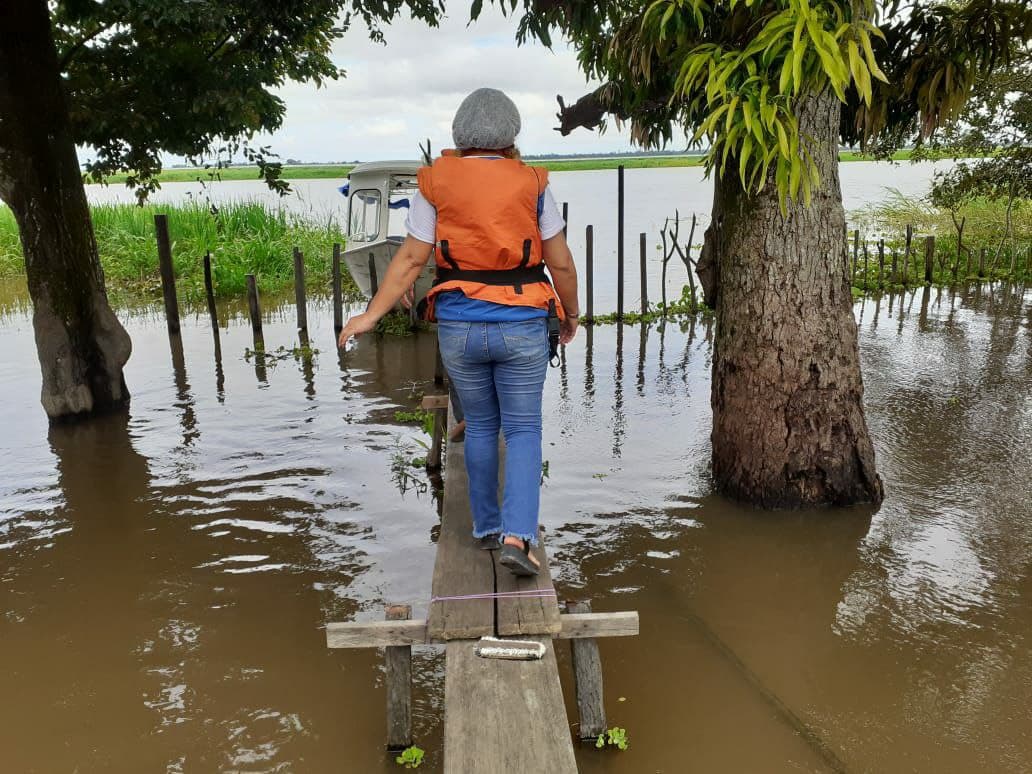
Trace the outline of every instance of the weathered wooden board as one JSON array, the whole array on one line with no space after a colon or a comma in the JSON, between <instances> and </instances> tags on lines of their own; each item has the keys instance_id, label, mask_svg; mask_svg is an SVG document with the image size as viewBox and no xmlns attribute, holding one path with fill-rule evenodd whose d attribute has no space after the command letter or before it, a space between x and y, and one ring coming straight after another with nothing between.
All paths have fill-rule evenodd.
<instances>
[{"instance_id":1,"label":"weathered wooden board","mask_svg":"<svg viewBox=\"0 0 1032 774\"><path fill-rule=\"evenodd\" d=\"M517 577L507 568L499 563L500 552L491 552L495 562L496 584L498 592L508 592L521 591L525 592L540 591L553 596L501 598L497 600L497 622L498 634L502 636L540 634L558 634L561 629L559 609L550 574L547 554L544 545L544 530L539 533L539 545L531 549L531 554L540 562L541 568L538 576L526 577Z\"/></svg>"},{"instance_id":2,"label":"weathered wooden board","mask_svg":"<svg viewBox=\"0 0 1032 774\"><path fill-rule=\"evenodd\" d=\"M451 597L494 592L494 572L492 552L478 549L472 541L472 519L468 495L468 479L465 467L463 443L448 443L445 473L444 506L432 582L432 597L428 619L428 635L435 640L467 639L494 634L495 605L493 598L437 601L440 597Z\"/></svg>"},{"instance_id":3,"label":"weathered wooden board","mask_svg":"<svg viewBox=\"0 0 1032 774\"><path fill-rule=\"evenodd\" d=\"M413 645L443 644L443 641L430 639L427 621L422 619L401 621L367 621L332 623L326 625L327 647L332 648L362 648ZM560 615L560 631L553 636L558 639L573 639L624 636L636 636L639 632L639 619L636 611Z\"/></svg>"},{"instance_id":4,"label":"weathered wooden board","mask_svg":"<svg viewBox=\"0 0 1032 774\"><path fill-rule=\"evenodd\" d=\"M444 774L523 774L527 772L547 772L551 774L574 774L577 768L552 642L548 636L533 637L545 644L546 652L541 661L512 661L479 658L474 653L475 641L448 642L446 653L444 741L445 745Z\"/></svg>"},{"instance_id":5,"label":"weathered wooden board","mask_svg":"<svg viewBox=\"0 0 1032 774\"><path fill-rule=\"evenodd\" d=\"M388 620L386 621L369 621L330 623L326 625L327 648L357 648L397 646L429 643L426 620Z\"/></svg>"},{"instance_id":6,"label":"weathered wooden board","mask_svg":"<svg viewBox=\"0 0 1032 774\"><path fill-rule=\"evenodd\" d=\"M438 395L427 395L422 398L421 408L425 410L435 410L448 408L449 400L449 396L446 394L442 394Z\"/></svg>"}]
</instances>

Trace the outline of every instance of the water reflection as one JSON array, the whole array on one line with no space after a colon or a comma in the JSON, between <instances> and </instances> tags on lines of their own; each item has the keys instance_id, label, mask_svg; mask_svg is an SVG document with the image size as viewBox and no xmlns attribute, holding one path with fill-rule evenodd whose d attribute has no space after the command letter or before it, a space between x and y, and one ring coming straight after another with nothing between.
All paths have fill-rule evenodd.
<instances>
[{"instance_id":1,"label":"water reflection","mask_svg":"<svg viewBox=\"0 0 1032 774\"><path fill-rule=\"evenodd\" d=\"M1032 435L1032 293L997 283L969 293L920 289L858 303L867 412L889 494L882 509L769 515L734 506L711 494L708 434L712 321L587 328L565 351L546 388L545 430L550 473L542 489L542 511L561 597L590 597L596 610L639 609L642 636L602 644L610 719L632 731L633 749L619 757L579 750L582 771L682 771L685 745L699 771L1019 771L1032 769L1027 690L1032 681L1032 490L1027 461ZM327 653L319 627L326 621L381 616L385 602L412 603L416 617L425 614L439 520L439 479L426 479L426 493L396 490L391 477L394 451L417 455L422 432L393 418L435 389L433 337L363 338L351 353L315 354L334 345L329 310L315 299L308 352L293 353L296 330L290 309L271 304L264 331L271 352L290 345L283 360L252 359L246 316L226 313L227 326L216 334L188 320L168 359L160 317L129 317L137 349L126 376L134 395L131 416L47 432L36 405L37 372L4 368L0 390L9 400L0 492L1 655L17 668L0 673L0 691L20 698L0 709L0 741L10 770L390 770L393 764L381 750L383 692L376 653ZM441 657L418 655L417 739L434 757L440 750ZM24 316L0 328L0 346L11 358L33 363L31 331ZM195 373L213 360L216 388L200 386ZM634 358L634 390L625 385L624 358Z\"/></svg>"}]
</instances>

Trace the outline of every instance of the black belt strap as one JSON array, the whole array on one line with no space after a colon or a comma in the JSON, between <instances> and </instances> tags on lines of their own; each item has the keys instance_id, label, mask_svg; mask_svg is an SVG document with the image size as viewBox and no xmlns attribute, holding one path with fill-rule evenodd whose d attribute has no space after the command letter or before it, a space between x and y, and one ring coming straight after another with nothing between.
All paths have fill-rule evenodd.
<instances>
[{"instance_id":1,"label":"black belt strap","mask_svg":"<svg viewBox=\"0 0 1032 774\"><path fill-rule=\"evenodd\" d=\"M437 266L434 286L451 281L466 281L495 286L515 286L519 294L522 290L522 285L549 281L543 263L535 266L500 270L472 270L452 268Z\"/></svg>"}]
</instances>

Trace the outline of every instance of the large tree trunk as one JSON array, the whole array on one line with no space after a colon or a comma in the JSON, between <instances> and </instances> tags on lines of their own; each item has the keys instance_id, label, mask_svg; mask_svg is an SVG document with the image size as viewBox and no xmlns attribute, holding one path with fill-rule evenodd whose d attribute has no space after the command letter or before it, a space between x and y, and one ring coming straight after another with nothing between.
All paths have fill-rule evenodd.
<instances>
[{"instance_id":1,"label":"large tree trunk","mask_svg":"<svg viewBox=\"0 0 1032 774\"><path fill-rule=\"evenodd\" d=\"M10 206L17 221L26 264L29 291L34 305L34 327L42 375L42 403L51 420L69 419L121 408L129 400L122 369L132 349L129 337L109 307L74 142L70 133L68 110L52 36L46 0L1 0L0 5L0 198Z\"/></svg>"},{"instance_id":2,"label":"large tree trunk","mask_svg":"<svg viewBox=\"0 0 1032 774\"><path fill-rule=\"evenodd\" d=\"M717 183L712 226L707 233L707 297L718 302L711 403L713 410L713 473L720 489L731 497L763 507L778 508L880 503L884 494L865 420L857 337L844 244L844 216L838 172L837 144L840 106L831 94L801 99L797 111L802 136L814 138L810 148L820 170L822 184L810 207L789 203L787 218L781 214L773 180L760 194L747 197L733 171Z\"/></svg>"}]
</instances>

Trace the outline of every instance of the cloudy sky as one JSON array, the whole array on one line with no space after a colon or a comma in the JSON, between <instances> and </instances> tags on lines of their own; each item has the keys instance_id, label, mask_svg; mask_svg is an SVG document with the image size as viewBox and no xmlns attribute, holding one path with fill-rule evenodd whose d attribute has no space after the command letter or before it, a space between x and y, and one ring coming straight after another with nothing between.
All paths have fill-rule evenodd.
<instances>
[{"instance_id":1,"label":"cloudy sky","mask_svg":"<svg viewBox=\"0 0 1032 774\"><path fill-rule=\"evenodd\" d=\"M346 70L347 76L318 90L313 85L291 84L278 92L286 100L287 114L283 127L268 140L281 157L313 162L417 157L419 142L430 136L435 151L449 146L452 115L464 96L477 87L486 86L502 89L513 98L522 113L523 128L518 141L523 154L555 153L618 152L632 149L627 132L618 130L612 122L604 135L580 129L565 138L554 131L557 93L570 102L593 89L578 67L573 49L561 42L551 50L533 43L518 47L515 42L516 19L504 17L489 3L479 21L468 27L468 4L452 4L455 10L436 30L404 17L385 29L386 45L372 43L360 21L333 48L334 63Z\"/></svg>"}]
</instances>

